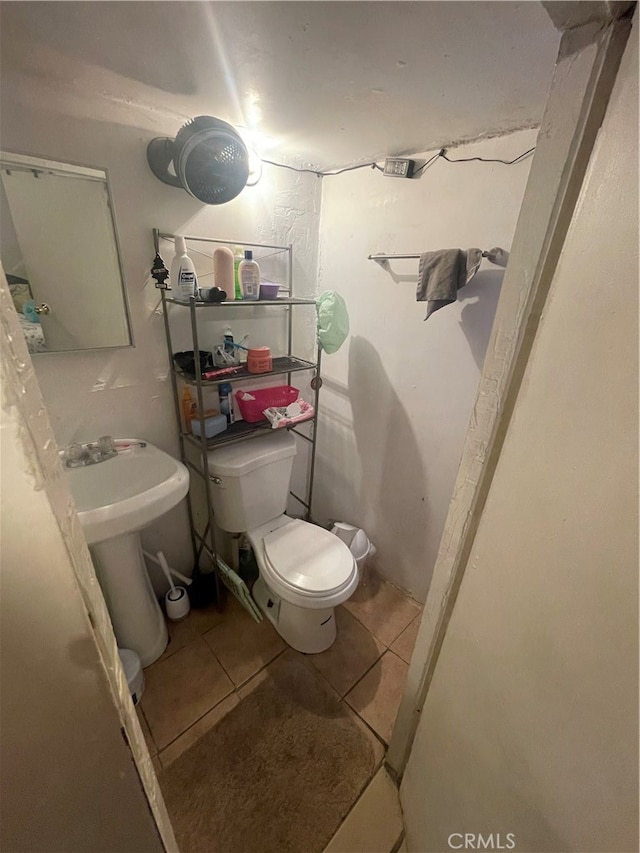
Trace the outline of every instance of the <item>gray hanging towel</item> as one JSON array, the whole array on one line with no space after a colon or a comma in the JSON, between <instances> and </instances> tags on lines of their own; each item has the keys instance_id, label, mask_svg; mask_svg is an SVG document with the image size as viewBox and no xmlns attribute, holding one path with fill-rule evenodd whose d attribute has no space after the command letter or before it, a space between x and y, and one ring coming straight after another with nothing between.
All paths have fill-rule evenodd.
<instances>
[{"instance_id":1,"label":"gray hanging towel","mask_svg":"<svg viewBox=\"0 0 640 853\"><path fill-rule=\"evenodd\" d=\"M482 260L482 251L477 248L471 248L467 250L455 249L446 249L425 253L420 256L416 301L428 301L426 320L436 311L443 307L456 301L458 289L465 286L475 276Z\"/></svg>"}]
</instances>

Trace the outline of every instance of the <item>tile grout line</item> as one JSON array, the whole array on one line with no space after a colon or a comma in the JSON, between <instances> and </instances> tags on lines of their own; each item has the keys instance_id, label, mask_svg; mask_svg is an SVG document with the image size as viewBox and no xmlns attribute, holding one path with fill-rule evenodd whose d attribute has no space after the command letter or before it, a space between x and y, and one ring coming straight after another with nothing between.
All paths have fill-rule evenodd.
<instances>
[{"instance_id":1,"label":"tile grout line","mask_svg":"<svg viewBox=\"0 0 640 853\"><path fill-rule=\"evenodd\" d=\"M357 717L383 747L383 756L380 766L384 766L388 745L360 714L358 711L346 702L346 696L348 692L356 686L360 679L355 682L344 695L341 695L331 682L317 669L312 660L305 659L314 657L311 655L304 655L305 663L310 666L312 671L329 689L338 699L338 704L343 704L346 709ZM385 649L382 653L367 670L367 673L378 662L388 649ZM288 647L280 654L284 654L291 647ZM367 674L365 672L362 677Z\"/></svg>"},{"instance_id":2,"label":"tile grout line","mask_svg":"<svg viewBox=\"0 0 640 853\"><path fill-rule=\"evenodd\" d=\"M385 756L388 748L388 744L383 739L361 715L358 710L353 707L345 698L376 665L389 650L388 646L376 659L353 685L346 691L344 695L340 697L340 702L343 702L348 709L357 716L372 733L383 746L385 751Z\"/></svg>"},{"instance_id":3,"label":"tile grout line","mask_svg":"<svg viewBox=\"0 0 640 853\"><path fill-rule=\"evenodd\" d=\"M151 756L152 759L159 756L160 751L158 747L152 732L151 727L145 713L140 700L136 707L139 707L140 713L143 717L153 745L155 749L155 755Z\"/></svg>"},{"instance_id":4,"label":"tile grout line","mask_svg":"<svg viewBox=\"0 0 640 853\"><path fill-rule=\"evenodd\" d=\"M356 688L356 687L379 662L382 658L388 652L393 655L401 661L407 666L409 665L398 655L389 648L386 648L384 652L380 656L354 684L344 696L341 701L345 702L346 706L351 709L384 746L385 750L385 755L388 748L388 744L382 737L361 715L357 709L350 705L346 698L349 693Z\"/></svg>"},{"instance_id":5,"label":"tile grout line","mask_svg":"<svg viewBox=\"0 0 640 853\"><path fill-rule=\"evenodd\" d=\"M383 767L388 747L388 745L360 714L357 710L350 705L346 700L346 692L343 697L331 683L315 666L312 661L307 662L311 667L315 675L319 677L322 682L327 685L330 691L338 697L338 704L343 704L348 711L356 716L373 735L375 738L383 747L384 752L381 764ZM367 671L368 672L378 661L386 651L381 654ZM356 686L360 679L357 680L347 693Z\"/></svg>"},{"instance_id":6,"label":"tile grout line","mask_svg":"<svg viewBox=\"0 0 640 853\"><path fill-rule=\"evenodd\" d=\"M344 698L375 665L380 659L389 649L382 641L378 640L384 648L382 652L377 656L362 675L358 677L354 683L348 687L344 694L336 687L332 683L328 677L314 664L312 659L315 655L306 655L314 669L330 686L333 691L339 696L340 700L343 700ZM366 627L360 623L372 638L376 639Z\"/></svg>"},{"instance_id":7,"label":"tile grout line","mask_svg":"<svg viewBox=\"0 0 640 853\"><path fill-rule=\"evenodd\" d=\"M236 692L235 689L232 689L213 705L209 708L168 743L160 750L158 752L158 757L161 757L161 753L163 752L171 746L181 737L189 731L196 725L206 716L234 693Z\"/></svg>"},{"instance_id":8,"label":"tile grout line","mask_svg":"<svg viewBox=\"0 0 640 853\"><path fill-rule=\"evenodd\" d=\"M384 651L379 655L367 669L354 683L346 692L342 698L346 701L346 697L371 671L388 651L391 651L389 647L386 647Z\"/></svg>"},{"instance_id":9,"label":"tile grout line","mask_svg":"<svg viewBox=\"0 0 640 853\"><path fill-rule=\"evenodd\" d=\"M160 750L158 748L150 726L147 722L152 738L158 750L157 755L161 760L161 754L198 723L209 713L229 697L231 694L236 692L236 688L233 680L211 648L204 638L204 634L201 633L196 635L192 640L180 649L175 651L180 651L200 639L204 640L205 646L214 659L218 664L231 685L231 690L222 697L195 720L191 723Z\"/></svg>"},{"instance_id":10,"label":"tile grout line","mask_svg":"<svg viewBox=\"0 0 640 853\"><path fill-rule=\"evenodd\" d=\"M290 647L286 646L282 649L272 658L261 666L261 667L239 684L236 687L234 684L234 691L237 692L242 689L269 666Z\"/></svg>"},{"instance_id":11,"label":"tile grout line","mask_svg":"<svg viewBox=\"0 0 640 853\"><path fill-rule=\"evenodd\" d=\"M346 702L346 699L340 699L350 711L358 717L358 718L373 735L379 743L383 746L384 752L381 764L380 766L384 766L386 759L386 755L388 751L388 744L383 739L381 735L373 729L371 725L362 717L358 711Z\"/></svg>"},{"instance_id":12,"label":"tile grout line","mask_svg":"<svg viewBox=\"0 0 640 853\"><path fill-rule=\"evenodd\" d=\"M384 641L379 638L366 626L362 620L358 618L358 616L353 613L348 607L343 608L367 631L369 635L370 635L376 640L381 643L387 648L388 648L384 642Z\"/></svg>"},{"instance_id":13,"label":"tile grout line","mask_svg":"<svg viewBox=\"0 0 640 853\"><path fill-rule=\"evenodd\" d=\"M211 648L207 645L207 647L215 659L219 664L232 685L231 691L224 696L182 731L159 751L149 725L149 729L153 741L157 751L157 756L161 758L161 754L196 725L208 714L216 708L233 694L237 696L239 704L243 700L238 691L245 686L261 672L265 669L287 650L287 647L278 652L276 656L266 663L248 678L240 684L236 686L233 680L224 668L222 664Z\"/></svg>"},{"instance_id":14,"label":"tile grout line","mask_svg":"<svg viewBox=\"0 0 640 853\"><path fill-rule=\"evenodd\" d=\"M327 843L324 849L326 852L327 847L331 844L338 833L340 831L351 815L380 770L382 768L384 768L384 757L383 762L380 766L375 768L372 775L364 785L358 794L355 801L344 817L340 822L336 830Z\"/></svg>"},{"instance_id":15,"label":"tile grout line","mask_svg":"<svg viewBox=\"0 0 640 853\"><path fill-rule=\"evenodd\" d=\"M209 644L206 640L203 633L199 636L204 642L207 648L213 657L219 665L225 675L233 686L233 692L236 688L235 683L229 672L226 669L219 658L215 653Z\"/></svg>"},{"instance_id":16,"label":"tile grout line","mask_svg":"<svg viewBox=\"0 0 640 853\"><path fill-rule=\"evenodd\" d=\"M402 629L398 635L394 637L388 645L383 640L373 633L369 627L354 613L350 609L345 607L345 609L373 638L384 645L388 649L390 649L391 645L397 641L397 640L412 623L417 618L421 615L422 611L416 613Z\"/></svg>"},{"instance_id":17,"label":"tile grout line","mask_svg":"<svg viewBox=\"0 0 640 853\"><path fill-rule=\"evenodd\" d=\"M331 682L316 666L311 659L313 655L306 655L303 653L297 653L303 655L303 660L305 665L311 668L311 671L328 687L329 691L337 697L338 703L342 702L343 698L341 694Z\"/></svg>"}]
</instances>

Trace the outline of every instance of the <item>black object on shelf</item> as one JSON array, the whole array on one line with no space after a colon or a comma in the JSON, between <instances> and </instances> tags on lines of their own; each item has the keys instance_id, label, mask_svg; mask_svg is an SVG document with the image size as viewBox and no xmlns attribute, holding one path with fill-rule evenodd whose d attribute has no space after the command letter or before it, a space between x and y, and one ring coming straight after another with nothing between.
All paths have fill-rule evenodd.
<instances>
[{"instance_id":1,"label":"black object on shelf","mask_svg":"<svg viewBox=\"0 0 640 853\"><path fill-rule=\"evenodd\" d=\"M213 287L200 289L200 297L202 302L217 304L223 302L227 297L227 292L215 286Z\"/></svg>"},{"instance_id":2,"label":"black object on shelf","mask_svg":"<svg viewBox=\"0 0 640 853\"><path fill-rule=\"evenodd\" d=\"M192 349L191 351L184 351L173 353L173 361L185 375L195 380L196 379L195 360L195 354ZM213 368L213 357L211 352L207 351L199 350L200 369L200 373Z\"/></svg>"}]
</instances>

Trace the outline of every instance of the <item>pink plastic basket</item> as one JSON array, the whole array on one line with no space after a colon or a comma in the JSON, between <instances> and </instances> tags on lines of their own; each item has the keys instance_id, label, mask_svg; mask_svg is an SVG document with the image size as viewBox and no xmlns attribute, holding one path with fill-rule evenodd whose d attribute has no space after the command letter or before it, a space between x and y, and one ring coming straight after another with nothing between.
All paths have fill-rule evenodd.
<instances>
[{"instance_id":1,"label":"pink plastic basket","mask_svg":"<svg viewBox=\"0 0 640 853\"><path fill-rule=\"evenodd\" d=\"M270 407L284 407L296 401L300 394L299 390L292 386L284 385L260 389L253 389L249 391L238 389L235 393L236 402L242 418L249 423L257 422L265 419L263 411ZM243 399L245 394L249 394L255 399Z\"/></svg>"}]
</instances>

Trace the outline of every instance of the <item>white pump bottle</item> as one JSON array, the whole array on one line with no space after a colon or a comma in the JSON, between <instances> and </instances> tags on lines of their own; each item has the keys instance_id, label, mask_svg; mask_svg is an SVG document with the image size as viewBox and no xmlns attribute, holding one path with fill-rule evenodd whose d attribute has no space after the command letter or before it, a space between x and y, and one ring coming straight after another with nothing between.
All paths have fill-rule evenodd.
<instances>
[{"instance_id":1,"label":"white pump bottle","mask_svg":"<svg viewBox=\"0 0 640 853\"><path fill-rule=\"evenodd\" d=\"M196 273L194 264L187 254L185 237L180 236L175 236L175 249L176 253L171 264L170 275L171 287L174 297L182 301L188 302L191 297L197 298L198 294Z\"/></svg>"}]
</instances>

